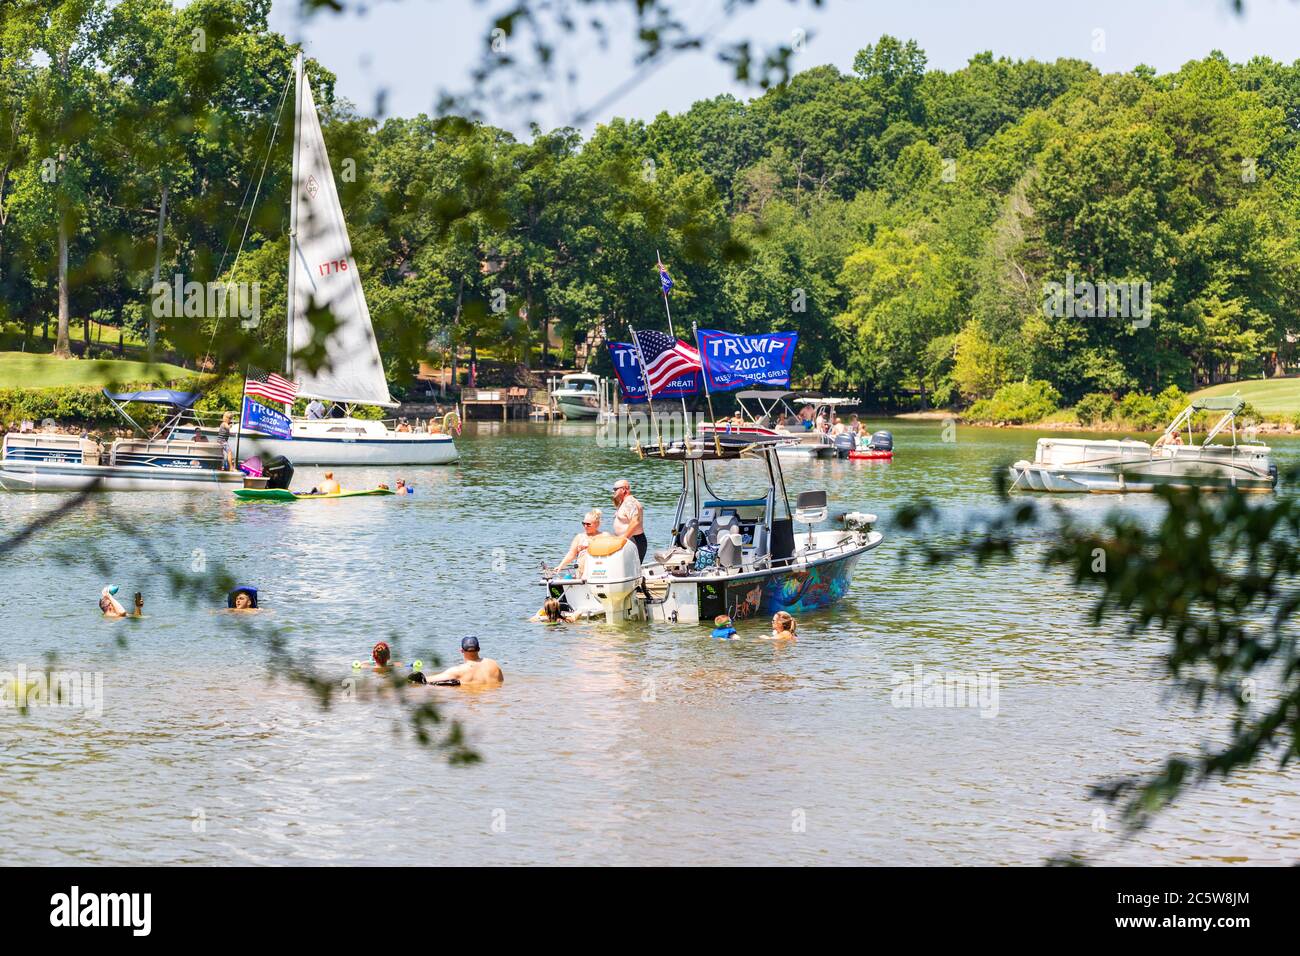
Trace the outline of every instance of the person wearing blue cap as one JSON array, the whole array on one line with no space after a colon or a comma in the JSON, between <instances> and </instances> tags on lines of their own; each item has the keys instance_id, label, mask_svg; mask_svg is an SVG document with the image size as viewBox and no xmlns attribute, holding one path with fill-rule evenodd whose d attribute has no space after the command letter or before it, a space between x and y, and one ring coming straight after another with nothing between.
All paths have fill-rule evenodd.
<instances>
[{"instance_id":1,"label":"person wearing blue cap","mask_svg":"<svg viewBox=\"0 0 1300 956\"><path fill-rule=\"evenodd\" d=\"M477 637L464 637L461 643L463 662L427 678L426 682L431 685L479 687L497 686L503 683L503 673L497 661L480 657L480 646Z\"/></svg>"}]
</instances>

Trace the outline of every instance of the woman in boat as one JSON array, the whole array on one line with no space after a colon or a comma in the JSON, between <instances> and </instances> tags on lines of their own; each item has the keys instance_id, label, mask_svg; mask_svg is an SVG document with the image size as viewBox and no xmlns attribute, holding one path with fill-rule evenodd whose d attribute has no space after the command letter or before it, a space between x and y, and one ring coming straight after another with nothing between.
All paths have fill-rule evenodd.
<instances>
[{"instance_id":1,"label":"woman in boat","mask_svg":"<svg viewBox=\"0 0 1300 956\"><path fill-rule=\"evenodd\" d=\"M582 520L582 531L575 535L568 550L556 568L564 568L574 561L578 560L580 576L585 572L585 563L586 551L592 539L600 533L600 526L603 512L599 509L592 509L585 514Z\"/></svg>"},{"instance_id":2,"label":"woman in boat","mask_svg":"<svg viewBox=\"0 0 1300 956\"><path fill-rule=\"evenodd\" d=\"M785 611L779 611L774 614L772 622L773 630L770 640L796 640L796 623L792 615Z\"/></svg>"},{"instance_id":3,"label":"woman in boat","mask_svg":"<svg viewBox=\"0 0 1300 956\"><path fill-rule=\"evenodd\" d=\"M223 458L223 469L234 471L233 453L229 443L232 428L232 416L230 412L224 412L222 418L221 424L218 431L218 439Z\"/></svg>"}]
</instances>

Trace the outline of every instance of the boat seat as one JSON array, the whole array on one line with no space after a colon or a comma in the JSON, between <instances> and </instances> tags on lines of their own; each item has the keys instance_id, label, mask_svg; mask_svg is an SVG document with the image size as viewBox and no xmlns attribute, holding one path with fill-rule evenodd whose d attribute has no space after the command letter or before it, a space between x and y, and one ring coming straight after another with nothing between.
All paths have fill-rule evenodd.
<instances>
[{"instance_id":1,"label":"boat seat","mask_svg":"<svg viewBox=\"0 0 1300 956\"><path fill-rule=\"evenodd\" d=\"M828 514L827 495L825 490L801 492L798 496L794 516L794 520L799 523L810 526L825 520Z\"/></svg>"},{"instance_id":2,"label":"boat seat","mask_svg":"<svg viewBox=\"0 0 1300 956\"><path fill-rule=\"evenodd\" d=\"M734 514L727 514L720 517L712 523L707 534L707 540L710 545L718 546L723 537L739 531L739 522Z\"/></svg>"}]
</instances>

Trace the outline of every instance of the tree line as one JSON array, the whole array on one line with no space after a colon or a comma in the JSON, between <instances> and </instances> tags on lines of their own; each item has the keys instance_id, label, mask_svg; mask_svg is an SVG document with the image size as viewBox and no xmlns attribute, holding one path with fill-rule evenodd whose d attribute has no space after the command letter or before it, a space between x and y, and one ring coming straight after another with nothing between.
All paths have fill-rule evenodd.
<instances>
[{"instance_id":1,"label":"tree line","mask_svg":"<svg viewBox=\"0 0 1300 956\"><path fill-rule=\"evenodd\" d=\"M481 353L524 364L573 359L576 346L625 336L628 326L663 327L654 263L658 251L674 276L674 311L680 322L741 331L799 330L796 373L806 384L857 392L881 404L968 404L1020 380L1047 380L1069 402L1089 393L1157 392L1281 370L1294 360L1293 302L1300 287L1300 61L1231 63L1217 52L1163 76L1146 67L1106 76L1082 60L1015 61L980 52L958 71L931 70L917 44L885 36L863 45L849 72L817 65L749 100L721 94L649 121L611 119L585 138L574 129L533 130L523 138L469 117L423 115L373 120L336 95L328 65L307 61L354 247L390 375L400 388L423 358L442 352L462 362ZM199 0L177 9L167 0L16 0L0 20L0 333L67 352L70 322L89 319L126 328L150 348L223 366L256 357L276 367L284 323L293 99L286 96L296 48L267 27L270 0ZM150 288L179 274L188 280L260 283L259 323L152 314ZM1119 316L1080 290L1114 286L1135 290Z\"/></svg>"}]
</instances>

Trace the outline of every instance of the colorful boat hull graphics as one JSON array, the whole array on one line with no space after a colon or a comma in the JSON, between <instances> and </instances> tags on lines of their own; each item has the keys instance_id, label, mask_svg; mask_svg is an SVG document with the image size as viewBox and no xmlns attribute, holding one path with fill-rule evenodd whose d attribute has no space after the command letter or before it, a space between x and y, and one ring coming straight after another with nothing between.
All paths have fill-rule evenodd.
<instances>
[{"instance_id":1,"label":"colorful boat hull graphics","mask_svg":"<svg viewBox=\"0 0 1300 956\"><path fill-rule=\"evenodd\" d=\"M774 573L766 576L727 582L702 582L699 586L700 620L709 623L716 615L725 613L737 620L769 615L781 611L797 614L828 608L840 601L848 592L853 572L861 556L861 552L801 569Z\"/></svg>"}]
</instances>

